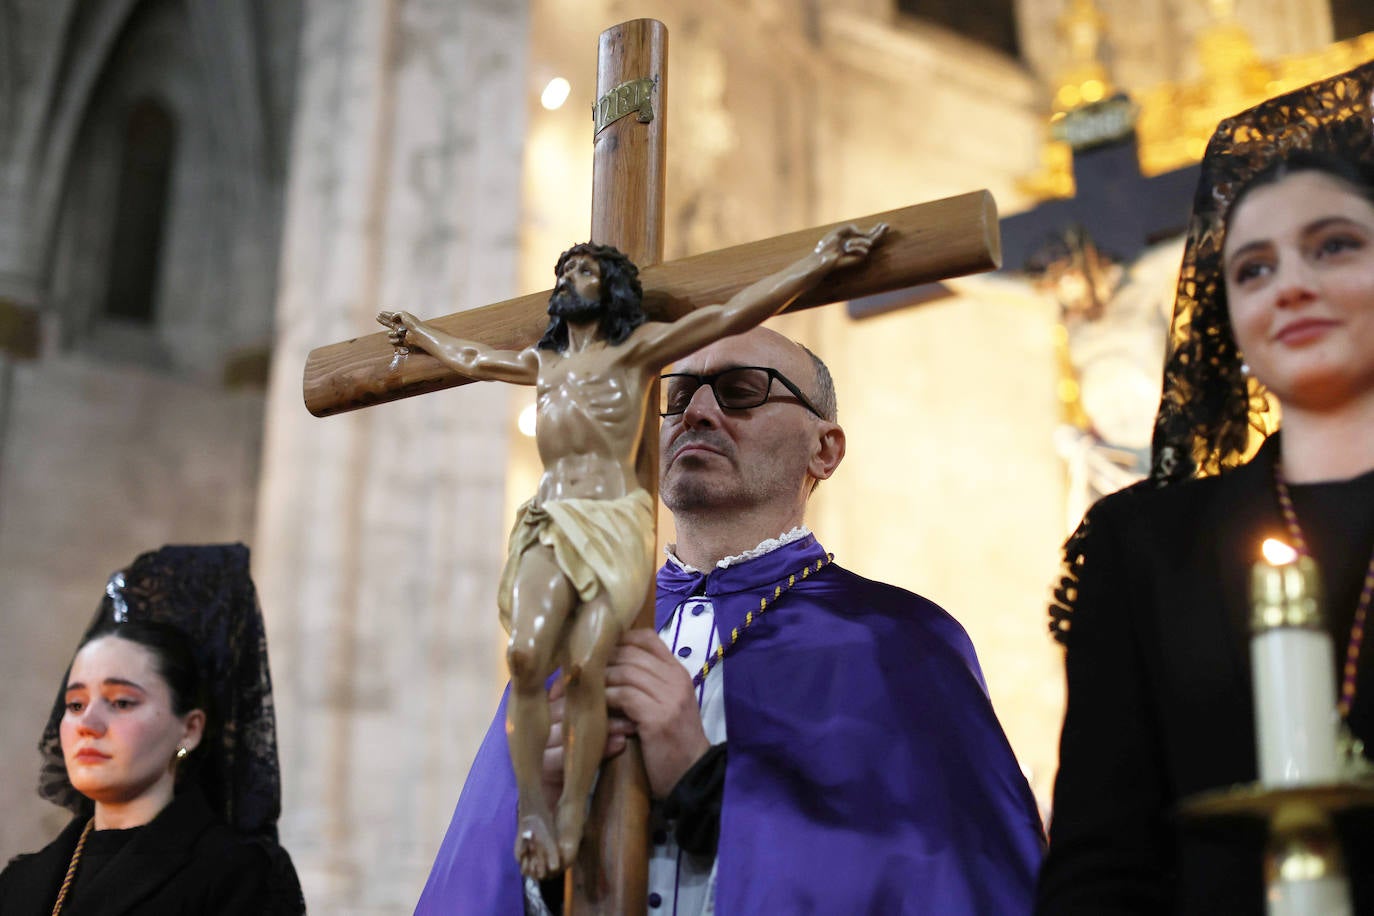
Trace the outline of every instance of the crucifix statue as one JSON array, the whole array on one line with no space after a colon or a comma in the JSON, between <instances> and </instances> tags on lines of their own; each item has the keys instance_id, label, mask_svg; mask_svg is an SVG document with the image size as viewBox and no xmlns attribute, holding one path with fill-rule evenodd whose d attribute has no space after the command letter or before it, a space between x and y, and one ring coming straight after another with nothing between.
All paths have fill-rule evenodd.
<instances>
[{"instance_id":1,"label":"crucifix statue","mask_svg":"<svg viewBox=\"0 0 1374 916\"><path fill-rule=\"evenodd\" d=\"M997 268L1001 260L995 206L986 190L864 217L853 223L875 227L863 233L850 224L831 224L662 265L666 29L658 21L636 20L608 29L600 38L594 142L592 244L573 248L558 261L557 288L428 321L393 312L380 316L388 331L312 350L304 372L305 404L320 417L486 378L537 385L540 414L537 439L545 470L537 496L522 512L513 541L531 545L510 557L500 591L512 634L512 757L522 794L517 850L527 875L569 867L568 913L639 913L646 909L648 792L636 741L601 769L588 818L583 823L587 776L568 783L556 817L539 794L537 757L549 725L542 677L553 663L566 663L589 688L610 647L637 607L636 626L653 626L650 547L658 478L655 434L644 427L658 419L651 387L661 366L717 338L744 330L782 309L809 307ZM611 573L599 562L576 574L562 567L544 521L575 504L592 504L595 515L615 514L615 520L587 523L621 564ZM645 316L614 332L589 312L611 286L635 287L635 263ZM595 768L606 711L588 693L581 705L584 739L578 773ZM567 645L558 646L547 634L572 614ZM580 596L579 578L597 578L600 589ZM863 269L834 271L863 259ZM532 769L536 789L525 792ZM550 346L538 344L548 330Z\"/></svg>"},{"instance_id":2,"label":"crucifix statue","mask_svg":"<svg viewBox=\"0 0 1374 916\"><path fill-rule=\"evenodd\" d=\"M637 267L613 247L587 243L571 247L558 261L548 329L537 343L520 351L501 350L446 334L406 312L379 314L393 344L406 351L414 345L470 378L537 386L536 444L545 467L536 494L518 513L497 598L502 622L510 635L507 654L511 683L506 730L519 792L516 856L525 875L541 880L574 860L580 845L589 797L607 736L604 667L622 632L631 624L652 582L655 499L636 479L635 456L643 432L649 397L661 368L719 339L746 331L775 314L833 270L861 262L888 227L880 223L866 233L848 225L832 231L810 253L782 271L748 286L723 305L700 308L674 321L645 321ZM541 763L550 728L546 681L559 668L566 686L564 787L555 818L543 796ZM740 379L738 386L759 382L758 390L740 393L767 401L774 376Z\"/></svg>"}]
</instances>

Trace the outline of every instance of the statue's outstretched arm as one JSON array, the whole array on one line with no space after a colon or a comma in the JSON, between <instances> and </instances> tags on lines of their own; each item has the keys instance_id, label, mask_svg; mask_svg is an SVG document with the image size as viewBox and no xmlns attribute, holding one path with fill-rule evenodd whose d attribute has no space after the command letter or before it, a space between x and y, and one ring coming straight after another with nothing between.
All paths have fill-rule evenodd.
<instances>
[{"instance_id":1,"label":"statue's outstretched arm","mask_svg":"<svg viewBox=\"0 0 1374 916\"><path fill-rule=\"evenodd\" d=\"M432 325L405 311L385 312L377 314L377 321L388 329L388 337L395 347L416 347L438 359L450 368L471 379L501 381L532 386L537 383L538 358L533 349L518 351L496 349L480 342L459 338L437 329Z\"/></svg>"},{"instance_id":2,"label":"statue's outstretched arm","mask_svg":"<svg viewBox=\"0 0 1374 916\"><path fill-rule=\"evenodd\" d=\"M865 233L851 223L834 229L820 241L812 252L781 270L748 286L722 305L700 308L671 323L656 329L646 342L651 360L663 365L685 356L716 340L747 331L780 312L801 295L814 287L833 270L858 264L867 259L874 245L888 230L887 224L879 223Z\"/></svg>"}]
</instances>

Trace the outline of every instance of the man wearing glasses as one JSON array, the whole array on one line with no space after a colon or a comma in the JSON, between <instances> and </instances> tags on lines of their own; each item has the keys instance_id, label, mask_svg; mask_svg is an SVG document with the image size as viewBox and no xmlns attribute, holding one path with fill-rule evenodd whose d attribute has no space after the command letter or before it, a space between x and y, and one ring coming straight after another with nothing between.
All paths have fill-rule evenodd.
<instances>
[{"instance_id":1,"label":"man wearing glasses","mask_svg":"<svg viewBox=\"0 0 1374 916\"><path fill-rule=\"evenodd\" d=\"M990 704L972 645L957 622L937 606L910 592L862 578L839 566L804 524L806 504L817 484L834 474L846 451L831 374L815 354L765 327L714 343L681 361L662 377L661 497L673 514L677 538L658 577L657 636L627 632L607 668L607 700L640 735L656 804L649 881L651 914L756 913L1029 914L1044 839L1035 802Z\"/></svg>"},{"instance_id":2,"label":"man wearing glasses","mask_svg":"<svg viewBox=\"0 0 1374 916\"><path fill-rule=\"evenodd\" d=\"M649 913L1029 913L1043 839L1033 798L991 707L972 646L957 621L920 596L857 576L836 564L803 523L808 494L835 471L846 449L829 372L812 353L766 328L758 328L711 343L677 362L661 379L661 493L675 520L677 539L658 574L657 633L626 631L607 662L605 698L615 715L600 754L618 754L629 732L640 736L654 802L649 885ZM521 882L508 852L516 795L498 713L468 779L416 913L521 913ZM564 767L562 726L578 727L561 681L550 692L553 727L543 751L547 795L558 798ZM556 912L562 896L557 882L524 881L525 913Z\"/></svg>"},{"instance_id":3,"label":"man wearing glasses","mask_svg":"<svg viewBox=\"0 0 1374 916\"><path fill-rule=\"evenodd\" d=\"M378 314L396 347L418 347L467 377L537 386L536 443L545 467L535 496L519 510L498 592L500 616L510 635L506 656L512 684L506 709L509 754L518 789L515 857L524 875L539 880L563 870L576 855L608 729L604 687L605 663L642 603L653 575L653 500L636 479L635 460L649 394L662 367L718 339L748 330L778 312L834 270L862 262L888 227L881 223L865 234L852 225L832 230L809 254L781 271L747 287L724 304L700 308L673 322L646 322L636 267L614 248L587 243L561 255L549 307L550 325L537 345L521 351L503 351L447 334L405 312ZM551 727L546 682L555 669L563 670L566 699L564 780L555 810L546 796L543 763Z\"/></svg>"}]
</instances>

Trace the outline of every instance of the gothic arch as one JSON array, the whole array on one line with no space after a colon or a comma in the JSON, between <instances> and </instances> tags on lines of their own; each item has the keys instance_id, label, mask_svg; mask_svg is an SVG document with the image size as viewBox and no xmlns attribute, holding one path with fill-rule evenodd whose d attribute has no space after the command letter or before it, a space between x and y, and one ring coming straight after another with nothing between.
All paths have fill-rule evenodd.
<instances>
[{"instance_id":1,"label":"gothic arch","mask_svg":"<svg viewBox=\"0 0 1374 916\"><path fill-rule=\"evenodd\" d=\"M0 45L15 52L12 79L0 88L0 136L0 162L17 179L0 193L5 210L16 215L10 226L0 226L0 296L59 312L64 340L95 310L88 302L75 310L60 300L74 291L64 276L75 240L64 223L91 180L81 172L111 149L98 138L111 105L125 105L119 88L134 92L137 81L166 98L170 112L184 125L185 148L206 150L219 204L209 208L221 228L220 253L238 257L237 272L226 266L226 285L263 302L254 316L223 307L231 343L265 337L269 327L290 110L293 102L295 61L301 16L300 2L257 0L225 4L209 0L103 0L99 3L55 0L10 16L0 37ZM148 46L148 33L162 31L164 50L181 61L169 64L168 85L159 86L146 67L131 78L130 45Z\"/></svg>"},{"instance_id":2,"label":"gothic arch","mask_svg":"<svg viewBox=\"0 0 1374 916\"><path fill-rule=\"evenodd\" d=\"M158 285L170 195L170 185L176 158L178 123L168 106L154 95L137 98L126 112L115 201L111 222L112 249L100 316L150 326L156 318Z\"/></svg>"},{"instance_id":3,"label":"gothic arch","mask_svg":"<svg viewBox=\"0 0 1374 916\"><path fill-rule=\"evenodd\" d=\"M100 236L116 223L125 113L140 97L158 98L177 126L177 168L167 174L167 257L155 286L171 290L172 306L149 328L160 340L95 348L213 378L234 352L264 343L270 332L300 4L270 0L225 4L207 0L116 0L63 6L63 17L47 24L53 45L48 64L35 64L39 89L24 108L28 117L14 151L24 178L25 252L7 254L0 230L0 296L7 262L27 265L33 305L57 312L60 342L71 346L90 336L106 313L106 281L119 277L115 249L130 240Z\"/></svg>"}]
</instances>

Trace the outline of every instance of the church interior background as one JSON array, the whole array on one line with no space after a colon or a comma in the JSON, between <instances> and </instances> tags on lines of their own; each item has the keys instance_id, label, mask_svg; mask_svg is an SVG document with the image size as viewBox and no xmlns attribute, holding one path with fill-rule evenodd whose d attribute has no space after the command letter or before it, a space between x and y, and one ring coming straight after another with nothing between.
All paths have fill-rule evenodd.
<instances>
[{"instance_id":1,"label":"church interior background","mask_svg":"<svg viewBox=\"0 0 1374 916\"><path fill-rule=\"evenodd\" d=\"M301 407L300 371L309 348L371 331L380 308L441 315L548 287L556 254L585 235L590 202L590 109L597 33L626 18L657 17L668 25L668 259L986 186L1006 216L1073 192L1068 150L1051 129L1066 113L1124 91L1135 101L1142 168L1150 176L1195 163L1215 121L1264 97L1374 58L1374 9L1362 0L575 0L6 0L0 7L0 581L5 589L0 655L7 697L0 714L0 861L45 843L65 819L35 796L37 739L70 652L113 570L162 542L249 542L271 645L284 779L283 837L317 913L409 913L504 681L494 595L508 522L539 472L532 442L517 429L530 393L477 385L320 421ZM1048 809L1062 704L1060 653L1047 634L1045 608L1062 540L1092 496L1127 481L1149 436L1179 241L1161 237L1129 264L1081 247L1037 265L885 300L890 310L858 319L840 305L780 318L774 324L822 353L834 371L850 450L840 473L816 492L809 523L850 569L921 592L952 611L976 643L996 709L1041 803ZM555 76L570 82L568 101L550 110L539 99Z\"/></svg>"}]
</instances>

